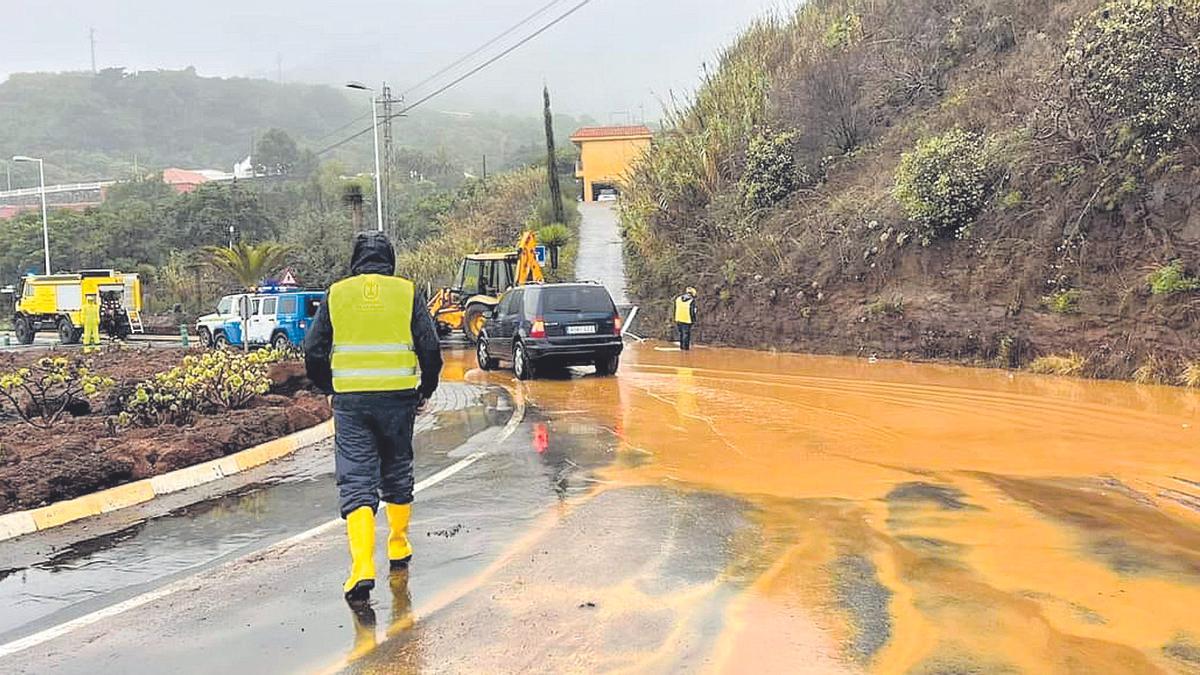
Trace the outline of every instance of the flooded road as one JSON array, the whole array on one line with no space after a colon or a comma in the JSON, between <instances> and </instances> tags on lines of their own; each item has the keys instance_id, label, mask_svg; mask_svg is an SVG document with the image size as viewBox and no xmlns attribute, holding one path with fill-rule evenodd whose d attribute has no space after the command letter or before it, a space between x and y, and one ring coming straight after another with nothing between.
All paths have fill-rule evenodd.
<instances>
[{"instance_id":1,"label":"flooded road","mask_svg":"<svg viewBox=\"0 0 1200 675\"><path fill-rule=\"evenodd\" d=\"M505 372L465 374L474 385L508 388L525 412L508 434L483 433L456 447L427 448L420 478L468 455L482 458L419 494L413 516L417 556L410 574L381 578L370 612L351 613L337 593L346 562L339 529L208 569L155 601L5 657L0 666L11 672L159 672L260 669L272 672L955 672L1198 672L1200 654L1200 395L1181 389L1042 377L999 371L700 348L687 354L648 343L629 348L618 378L599 378L582 369L520 384ZM470 354L455 353L451 366L468 371Z\"/></svg>"},{"instance_id":2,"label":"flooded road","mask_svg":"<svg viewBox=\"0 0 1200 675\"><path fill-rule=\"evenodd\" d=\"M718 670L782 671L822 653L846 666L880 672L1191 672L1200 661L1200 395L1179 389L1051 378L964 368L704 349L688 354L643 346L631 356L618 381L536 382L529 400L544 409L585 409L613 429L621 443L611 466L599 472L606 491L648 486L723 497L745 503L751 526L730 541L722 576L739 579L738 597L723 612L708 664Z\"/></svg>"}]
</instances>

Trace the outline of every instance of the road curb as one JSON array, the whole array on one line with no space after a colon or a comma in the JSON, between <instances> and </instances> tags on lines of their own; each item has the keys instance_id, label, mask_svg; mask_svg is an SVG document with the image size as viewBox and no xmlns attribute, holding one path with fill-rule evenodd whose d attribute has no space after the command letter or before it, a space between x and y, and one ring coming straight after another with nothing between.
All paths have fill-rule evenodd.
<instances>
[{"instance_id":1,"label":"road curb","mask_svg":"<svg viewBox=\"0 0 1200 675\"><path fill-rule=\"evenodd\" d=\"M72 522L144 503L158 497L219 480L291 454L304 447L333 437L334 425L331 419L313 427L290 434L218 459L75 498L54 503L44 507L0 515L0 541L48 529Z\"/></svg>"}]
</instances>

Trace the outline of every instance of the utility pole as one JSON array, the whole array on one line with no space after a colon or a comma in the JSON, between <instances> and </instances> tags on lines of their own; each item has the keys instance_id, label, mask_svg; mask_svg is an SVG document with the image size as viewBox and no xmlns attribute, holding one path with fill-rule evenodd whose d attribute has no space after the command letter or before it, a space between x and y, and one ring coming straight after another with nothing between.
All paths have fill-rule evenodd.
<instances>
[{"instance_id":1,"label":"utility pole","mask_svg":"<svg viewBox=\"0 0 1200 675\"><path fill-rule=\"evenodd\" d=\"M89 28L89 35L91 59L91 70L94 76L97 72L95 45L95 28Z\"/></svg>"},{"instance_id":2,"label":"utility pole","mask_svg":"<svg viewBox=\"0 0 1200 675\"><path fill-rule=\"evenodd\" d=\"M384 222L390 222L390 206L392 199L392 177L395 166L395 155L392 128L392 119L397 116L393 111L393 105L403 103L403 97L393 99L391 87L385 81L382 87L383 123L383 148L384 161L382 169L384 184Z\"/></svg>"},{"instance_id":3,"label":"utility pole","mask_svg":"<svg viewBox=\"0 0 1200 675\"><path fill-rule=\"evenodd\" d=\"M283 58L281 53L277 53L276 61L277 75L277 82L282 84L283 80L283 71L282 66L283 62Z\"/></svg>"},{"instance_id":4,"label":"utility pole","mask_svg":"<svg viewBox=\"0 0 1200 675\"><path fill-rule=\"evenodd\" d=\"M556 163L556 153L550 97L548 86L544 86L544 115L547 152L547 171L549 184L550 198L553 209L555 223L565 223L566 221Z\"/></svg>"},{"instance_id":5,"label":"utility pole","mask_svg":"<svg viewBox=\"0 0 1200 675\"><path fill-rule=\"evenodd\" d=\"M482 157L482 179L484 183L486 183L487 177L487 156L485 153Z\"/></svg>"},{"instance_id":6,"label":"utility pole","mask_svg":"<svg viewBox=\"0 0 1200 675\"><path fill-rule=\"evenodd\" d=\"M390 86L384 81L382 87L383 118L384 122L383 133L383 152L384 160L382 169L384 190L383 203L384 223L390 222L390 212L392 176L394 161L392 128L393 102Z\"/></svg>"}]
</instances>

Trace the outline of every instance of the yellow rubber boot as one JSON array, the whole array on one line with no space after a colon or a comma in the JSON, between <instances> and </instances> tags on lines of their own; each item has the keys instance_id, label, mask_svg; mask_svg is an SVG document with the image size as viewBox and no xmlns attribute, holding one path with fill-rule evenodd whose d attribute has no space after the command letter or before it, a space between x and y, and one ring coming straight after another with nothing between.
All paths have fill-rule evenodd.
<instances>
[{"instance_id":1,"label":"yellow rubber boot","mask_svg":"<svg viewBox=\"0 0 1200 675\"><path fill-rule=\"evenodd\" d=\"M386 509L390 532L388 543L388 554L391 570L406 569L412 557L412 549L407 534L411 513L411 504L400 505L392 504L387 504Z\"/></svg>"},{"instance_id":2,"label":"yellow rubber boot","mask_svg":"<svg viewBox=\"0 0 1200 675\"><path fill-rule=\"evenodd\" d=\"M375 514L371 508L363 506L350 513L346 518L348 542L352 560L350 575L344 585L344 592L347 600L365 600L375 585L374 551L375 537Z\"/></svg>"}]
</instances>

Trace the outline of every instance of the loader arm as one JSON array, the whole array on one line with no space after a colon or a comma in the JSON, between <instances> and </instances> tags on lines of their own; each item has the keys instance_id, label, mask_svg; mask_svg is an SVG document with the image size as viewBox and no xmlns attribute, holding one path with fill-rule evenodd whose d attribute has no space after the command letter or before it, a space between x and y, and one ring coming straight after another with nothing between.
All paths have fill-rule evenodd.
<instances>
[{"instance_id":1,"label":"loader arm","mask_svg":"<svg viewBox=\"0 0 1200 675\"><path fill-rule=\"evenodd\" d=\"M542 267L537 261L536 250L538 244L536 236L532 231L527 231L522 234L517 250L518 256L515 285L520 286L532 283L544 283L544 273Z\"/></svg>"}]
</instances>

